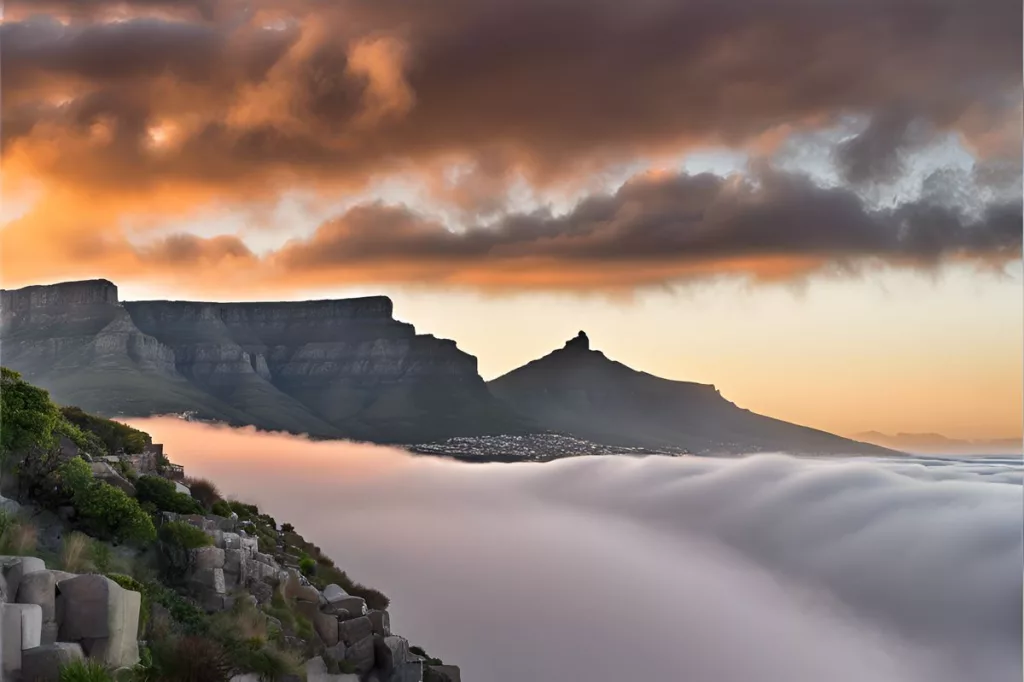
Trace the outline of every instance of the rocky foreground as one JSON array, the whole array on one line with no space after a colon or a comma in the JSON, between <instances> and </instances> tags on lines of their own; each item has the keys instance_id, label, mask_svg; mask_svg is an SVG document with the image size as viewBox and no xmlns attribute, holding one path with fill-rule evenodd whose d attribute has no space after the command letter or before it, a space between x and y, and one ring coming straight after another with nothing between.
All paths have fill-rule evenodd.
<instances>
[{"instance_id":1,"label":"rocky foreground","mask_svg":"<svg viewBox=\"0 0 1024 682\"><path fill-rule=\"evenodd\" d=\"M353 581L313 544L253 505L220 497L213 482L188 478L143 431L72 408L57 408L44 392L2 367L0 457L3 468L0 503L0 668L3 682L309 682L460 682L459 667L444 664L392 631L386 595Z\"/></svg>"}]
</instances>

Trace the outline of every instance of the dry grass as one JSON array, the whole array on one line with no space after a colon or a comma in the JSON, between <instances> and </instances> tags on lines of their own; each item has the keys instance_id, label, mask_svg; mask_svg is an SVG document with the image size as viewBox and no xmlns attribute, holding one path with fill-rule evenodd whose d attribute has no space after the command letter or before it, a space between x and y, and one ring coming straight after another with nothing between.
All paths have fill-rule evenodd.
<instances>
[{"instance_id":1,"label":"dry grass","mask_svg":"<svg viewBox=\"0 0 1024 682\"><path fill-rule=\"evenodd\" d=\"M93 550L93 539L84 534L76 531L64 536L60 560L62 570L73 573L81 573L89 571L93 568L91 559Z\"/></svg>"}]
</instances>

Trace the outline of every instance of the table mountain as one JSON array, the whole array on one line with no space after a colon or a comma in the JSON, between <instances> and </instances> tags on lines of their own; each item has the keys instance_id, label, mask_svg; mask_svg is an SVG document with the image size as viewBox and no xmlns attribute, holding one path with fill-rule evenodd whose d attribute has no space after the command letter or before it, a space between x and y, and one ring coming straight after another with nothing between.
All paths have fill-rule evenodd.
<instances>
[{"instance_id":1,"label":"table mountain","mask_svg":"<svg viewBox=\"0 0 1024 682\"><path fill-rule=\"evenodd\" d=\"M491 396L477 370L476 358L458 349L453 341L416 333L414 326L394 320L391 300L382 296L339 300L263 303L220 303L169 301L119 302L116 286L105 279L0 291L0 352L3 364L22 373L26 379L49 390L56 401L110 416L136 416L193 411L203 418L325 437L343 437L380 442L420 442L462 435L523 432L526 422Z\"/></svg>"},{"instance_id":2,"label":"table mountain","mask_svg":"<svg viewBox=\"0 0 1024 682\"><path fill-rule=\"evenodd\" d=\"M487 383L492 393L545 428L600 443L649 448L683 448L694 453L777 451L823 454L894 454L889 450L750 412L725 399L713 385L668 380L630 368L591 348L587 335L583 332L566 343L564 347Z\"/></svg>"}]
</instances>

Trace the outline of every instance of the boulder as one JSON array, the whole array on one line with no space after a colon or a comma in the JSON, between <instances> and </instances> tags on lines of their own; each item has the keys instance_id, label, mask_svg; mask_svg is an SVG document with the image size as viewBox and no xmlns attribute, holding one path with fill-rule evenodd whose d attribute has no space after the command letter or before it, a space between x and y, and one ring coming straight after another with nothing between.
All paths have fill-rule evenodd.
<instances>
[{"instance_id":1,"label":"boulder","mask_svg":"<svg viewBox=\"0 0 1024 682\"><path fill-rule=\"evenodd\" d=\"M225 549L224 554L225 559L223 567L226 573L242 574L244 569L244 563L245 556L243 550L237 549Z\"/></svg>"},{"instance_id":2,"label":"boulder","mask_svg":"<svg viewBox=\"0 0 1024 682\"><path fill-rule=\"evenodd\" d=\"M122 490L130 496L134 497L136 493L135 486L129 481L122 476L106 462L94 462L89 465L92 471L94 477Z\"/></svg>"},{"instance_id":3,"label":"boulder","mask_svg":"<svg viewBox=\"0 0 1024 682\"><path fill-rule=\"evenodd\" d=\"M21 676L23 680L34 682L59 682L61 668L75 661L81 661L86 658L81 646L77 643L63 642L56 642L39 646L22 652Z\"/></svg>"},{"instance_id":4,"label":"boulder","mask_svg":"<svg viewBox=\"0 0 1024 682\"><path fill-rule=\"evenodd\" d=\"M222 568L205 568L194 572L191 579L192 584L216 594L224 594L226 591L226 584L224 572Z\"/></svg>"},{"instance_id":5,"label":"boulder","mask_svg":"<svg viewBox=\"0 0 1024 682\"><path fill-rule=\"evenodd\" d=\"M241 542L241 538L237 533L231 532L221 532L221 547L226 550L240 550L242 545Z\"/></svg>"},{"instance_id":6,"label":"boulder","mask_svg":"<svg viewBox=\"0 0 1024 682\"><path fill-rule=\"evenodd\" d=\"M24 575L21 581L17 597L17 603L40 605L42 612L41 643L45 645L56 641L58 632L56 616L56 584L59 573L62 578L72 575L57 571L44 570Z\"/></svg>"},{"instance_id":7,"label":"boulder","mask_svg":"<svg viewBox=\"0 0 1024 682\"><path fill-rule=\"evenodd\" d=\"M323 594L329 603L332 603L338 600L349 596L348 593L336 584L329 584L323 589Z\"/></svg>"},{"instance_id":8,"label":"boulder","mask_svg":"<svg viewBox=\"0 0 1024 682\"><path fill-rule=\"evenodd\" d=\"M336 615L328 614L318 609L314 614L313 623L317 633L324 644L328 647L336 645L339 641L339 623Z\"/></svg>"},{"instance_id":9,"label":"boulder","mask_svg":"<svg viewBox=\"0 0 1024 682\"><path fill-rule=\"evenodd\" d=\"M434 671L446 677L448 682L461 682L461 672L459 667L454 665L438 665L429 667Z\"/></svg>"},{"instance_id":10,"label":"boulder","mask_svg":"<svg viewBox=\"0 0 1024 682\"><path fill-rule=\"evenodd\" d=\"M323 655L325 659L334 661L338 663L344 661L347 648L343 643L340 642L330 647L325 648Z\"/></svg>"},{"instance_id":11,"label":"boulder","mask_svg":"<svg viewBox=\"0 0 1024 682\"><path fill-rule=\"evenodd\" d=\"M373 669L375 660L374 655L374 641L372 636L368 636L346 647L345 660L353 664L355 671L359 674L365 674Z\"/></svg>"},{"instance_id":12,"label":"boulder","mask_svg":"<svg viewBox=\"0 0 1024 682\"><path fill-rule=\"evenodd\" d=\"M42 611L38 604L0 604L0 658L5 679L22 668L22 652L41 645Z\"/></svg>"},{"instance_id":13,"label":"boulder","mask_svg":"<svg viewBox=\"0 0 1024 682\"><path fill-rule=\"evenodd\" d=\"M274 558L269 554L257 552L253 554L252 558L257 561L266 565L274 567L277 571L277 564Z\"/></svg>"},{"instance_id":14,"label":"boulder","mask_svg":"<svg viewBox=\"0 0 1024 682\"><path fill-rule=\"evenodd\" d=\"M52 571L42 570L23 576L20 582L16 598L17 602L23 604L36 604L41 607L43 622L55 622L56 577Z\"/></svg>"},{"instance_id":15,"label":"boulder","mask_svg":"<svg viewBox=\"0 0 1024 682\"><path fill-rule=\"evenodd\" d=\"M117 583L101 575L90 574L78 576L58 582L57 612L59 616L59 640L70 642L79 641L88 656L114 668L134 665L139 659L137 641L141 595L137 592L123 589Z\"/></svg>"},{"instance_id":16,"label":"boulder","mask_svg":"<svg viewBox=\"0 0 1024 682\"><path fill-rule=\"evenodd\" d=\"M369 610L366 615L370 620L373 630L373 634L384 637L391 635L390 628L390 621L388 612L383 610Z\"/></svg>"},{"instance_id":17,"label":"boulder","mask_svg":"<svg viewBox=\"0 0 1024 682\"><path fill-rule=\"evenodd\" d=\"M24 556L0 556L0 572L5 580L6 590L4 594L5 601L13 601L16 597L22 576L47 569L43 560L36 557Z\"/></svg>"},{"instance_id":18,"label":"boulder","mask_svg":"<svg viewBox=\"0 0 1024 682\"><path fill-rule=\"evenodd\" d=\"M369 618L364 616L357 618L339 622L339 640L351 647L355 642L373 636L372 626Z\"/></svg>"},{"instance_id":19,"label":"boulder","mask_svg":"<svg viewBox=\"0 0 1024 682\"><path fill-rule=\"evenodd\" d=\"M179 482L175 482L174 484L177 492L187 495L191 496L191 492L189 488L183 484Z\"/></svg>"},{"instance_id":20,"label":"boulder","mask_svg":"<svg viewBox=\"0 0 1024 682\"><path fill-rule=\"evenodd\" d=\"M290 571L285 590L285 597L316 604L320 604L321 599L320 593L316 588L311 585L305 584L299 573L294 571Z\"/></svg>"},{"instance_id":21,"label":"boulder","mask_svg":"<svg viewBox=\"0 0 1024 682\"><path fill-rule=\"evenodd\" d=\"M253 559L243 559L244 567L242 572L246 577L246 581L266 581L276 585L279 581L279 573L277 568Z\"/></svg>"},{"instance_id":22,"label":"boulder","mask_svg":"<svg viewBox=\"0 0 1024 682\"><path fill-rule=\"evenodd\" d=\"M331 603L339 615L339 620L343 619L358 618L364 616L367 611L365 601L362 597L348 596ZM342 611L347 612L348 616L342 619Z\"/></svg>"},{"instance_id":23,"label":"boulder","mask_svg":"<svg viewBox=\"0 0 1024 682\"><path fill-rule=\"evenodd\" d=\"M402 637L392 636L383 637L374 636L374 654L377 668L388 675L406 663L411 661L408 641Z\"/></svg>"},{"instance_id":24,"label":"boulder","mask_svg":"<svg viewBox=\"0 0 1024 682\"><path fill-rule=\"evenodd\" d=\"M247 589L260 605L272 602L274 589L270 585L262 581L249 581Z\"/></svg>"},{"instance_id":25,"label":"boulder","mask_svg":"<svg viewBox=\"0 0 1024 682\"><path fill-rule=\"evenodd\" d=\"M240 537L241 545L241 549L250 556L255 556L259 551L258 538L254 537Z\"/></svg>"},{"instance_id":26,"label":"boulder","mask_svg":"<svg viewBox=\"0 0 1024 682\"><path fill-rule=\"evenodd\" d=\"M190 562L196 571L208 569L220 569L224 568L226 559L225 551L220 548L207 546L189 550Z\"/></svg>"}]
</instances>

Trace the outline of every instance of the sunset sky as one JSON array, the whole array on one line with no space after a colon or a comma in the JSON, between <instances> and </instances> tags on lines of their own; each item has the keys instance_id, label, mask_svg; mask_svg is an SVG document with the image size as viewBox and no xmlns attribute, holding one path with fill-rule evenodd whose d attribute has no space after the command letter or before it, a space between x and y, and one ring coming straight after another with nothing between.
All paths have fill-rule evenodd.
<instances>
[{"instance_id":1,"label":"sunset sky","mask_svg":"<svg viewBox=\"0 0 1024 682\"><path fill-rule=\"evenodd\" d=\"M492 378L551 350L583 328L608 356L660 376L714 383L728 399L755 411L840 433L937 431L959 439L1021 435L1024 332L1021 187L1022 53L1020 0L8 0L0 33L2 116L1 285L6 288L101 276L116 282L123 299L289 300L387 293L399 317L478 356L483 377Z\"/></svg>"}]
</instances>

